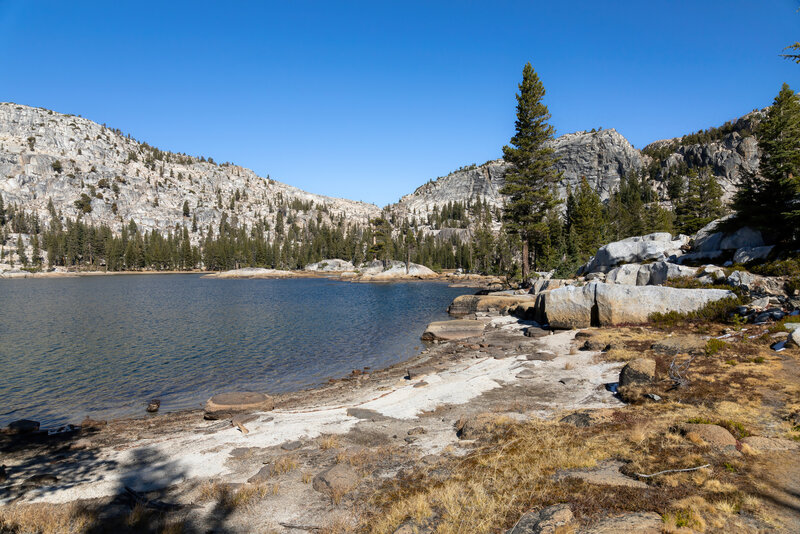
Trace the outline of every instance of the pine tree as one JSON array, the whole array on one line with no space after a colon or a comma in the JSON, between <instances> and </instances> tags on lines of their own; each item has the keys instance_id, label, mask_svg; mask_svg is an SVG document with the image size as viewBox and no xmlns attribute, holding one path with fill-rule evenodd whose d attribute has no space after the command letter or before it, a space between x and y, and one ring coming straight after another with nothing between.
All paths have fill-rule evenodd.
<instances>
[{"instance_id":1,"label":"pine tree","mask_svg":"<svg viewBox=\"0 0 800 534\"><path fill-rule=\"evenodd\" d=\"M529 62L523 69L523 79L519 86L519 92L516 96L517 108L516 132L508 145L503 147L504 160L512 166L505 176L505 184L501 192L509 197L503 215L506 232L520 237L522 253L522 280L528 279L530 268L529 248L531 244L535 250L548 240L548 227L544 219L549 211L559 203L553 189L560 176L554 168L555 158L553 149L544 144L554 137L554 127L547 122L551 117L547 107L541 102L546 90ZM536 255L532 264L537 265Z\"/></svg>"},{"instance_id":2,"label":"pine tree","mask_svg":"<svg viewBox=\"0 0 800 534\"><path fill-rule=\"evenodd\" d=\"M4 203L2 195L0 193L0 227L1 227L6 224L6 217Z\"/></svg>"},{"instance_id":3,"label":"pine tree","mask_svg":"<svg viewBox=\"0 0 800 534\"><path fill-rule=\"evenodd\" d=\"M17 253L19 261L24 265L22 266L28 266L28 259L25 253L25 247L21 235L18 235L17 244Z\"/></svg>"},{"instance_id":4,"label":"pine tree","mask_svg":"<svg viewBox=\"0 0 800 534\"><path fill-rule=\"evenodd\" d=\"M759 170L760 175L748 175L742 181L734 199L734 206L738 222L753 225L767 231L771 231L787 240L796 240L800 238L800 98L785 82L762 123L758 127L757 134L758 144L762 153Z\"/></svg>"},{"instance_id":5,"label":"pine tree","mask_svg":"<svg viewBox=\"0 0 800 534\"><path fill-rule=\"evenodd\" d=\"M188 218L190 214L190 208L189 210L188 200L185 200L183 204L183 208L182 209L183 213L183 217L187 217Z\"/></svg>"},{"instance_id":6,"label":"pine tree","mask_svg":"<svg viewBox=\"0 0 800 534\"><path fill-rule=\"evenodd\" d=\"M584 262L603 244L605 235L603 207L598 194L588 183L584 176L572 201L573 206L568 215L569 238L572 243L576 255L580 262Z\"/></svg>"},{"instance_id":7,"label":"pine tree","mask_svg":"<svg viewBox=\"0 0 800 534\"><path fill-rule=\"evenodd\" d=\"M722 188L708 169L704 168L699 172L693 168L689 173L685 192L682 193L675 207L676 222L678 231L685 234L693 234L710 222L724 215L724 208L722 202Z\"/></svg>"}]
</instances>

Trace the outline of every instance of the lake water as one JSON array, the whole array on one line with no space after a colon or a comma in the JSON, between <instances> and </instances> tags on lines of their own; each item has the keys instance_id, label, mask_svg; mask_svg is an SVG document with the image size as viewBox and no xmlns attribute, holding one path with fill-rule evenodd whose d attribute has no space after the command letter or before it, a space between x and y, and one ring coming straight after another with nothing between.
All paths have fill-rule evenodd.
<instances>
[{"instance_id":1,"label":"lake water","mask_svg":"<svg viewBox=\"0 0 800 534\"><path fill-rule=\"evenodd\" d=\"M419 338L428 322L446 318L445 308L454 297L473 291L437 283L360 284L321 279L251 280L202 279L199 275L126 275L52 279L5 280L0 282L0 426L19 418L36 419L46 426L79 421L84 417L103 418L142 414L149 398L161 398L161 411L200 407L211 394L228 390L250 390L280 393L312 386L365 367L378 369L414 356L422 346Z\"/></svg>"}]
</instances>

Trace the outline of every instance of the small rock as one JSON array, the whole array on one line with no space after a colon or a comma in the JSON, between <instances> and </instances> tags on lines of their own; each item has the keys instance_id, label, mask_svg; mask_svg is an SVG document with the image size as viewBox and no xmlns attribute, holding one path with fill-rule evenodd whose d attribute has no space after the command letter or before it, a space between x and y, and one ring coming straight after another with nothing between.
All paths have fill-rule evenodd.
<instances>
[{"instance_id":1,"label":"small rock","mask_svg":"<svg viewBox=\"0 0 800 534\"><path fill-rule=\"evenodd\" d=\"M515 375L517 376L515 377L522 379L527 379L534 378L537 376L536 372L530 369L524 369Z\"/></svg>"},{"instance_id":2,"label":"small rock","mask_svg":"<svg viewBox=\"0 0 800 534\"><path fill-rule=\"evenodd\" d=\"M266 481L271 477L272 473L272 467L269 465L265 465L254 475L250 477L247 481L248 483L255 484L262 483Z\"/></svg>"},{"instance_id":3,"label":"small rock","mask_svg":"<svg viewBox=\"0 0 800 534\"><path fill-rule=\"evenodd\" d=\"M662 399L659 395L651 393L647 393L643 396L646 398L656 402L660 402Z\"/></svg>"},{"instance_id":4,"label":"small rock","mask_svg":"<svg viewBox=\"0 0 800 534\"><path fill-rule=\"evenodd\" d=\"M409 430L408 430L407 434L410 436L424 434L426 434L426 431L424 427L415 427Z\"/></svg>"},{"instance_id":5,"label":"small rock","mask_svg":"<svg viewBox=\"0 0 800 534\"><path fill-rule=\"evenodd\" d=\"M4 483L7 479L6 466L4 465L0 465L0 483Z\"/></svg>"},{"instance_id":6,"label":"small rock","mask_svg":"<svg viewBox=\"0 0 800 534\"><path fill-rule=\"evenodd\" d=\"M86 417L81 423L81 428L85 430L94 430L102 428L106 426L107 422L104 420L94 420L88 417Z\"/></svg>"},{"instance_id":7,"label":"small rock","mask_svg":"<svg viewBox=\"0 0 800 534\"><path fill-rule=\"evenodd\" d=\"M40 422L26 419L14 421L7 425L11 433L18 434L23 434L32 433L38 431L40 427Z\"/></svg>"},{"instance_id":8,"label":"small rock","mask_svg":"<svg viewBox=\"0 0 800 534\"><path fill-rule=\"evenodd\" d=\"M149 413L154 413L158 411L160 407L160 400L158 399L154 399L150 400L145 410Z\"/></svg>"},{"instance_id":9,"label":"small rock","mask_svg":"<svg viewBox=\"0 0 800 534\"><path fill-rule=\"evenodd\" d=\"M638 358L628 362L623 368L620 373L619 384L620 387L634 384L649 383L653 381L655 377L656 363L654 360L647 358Z\"/></svg>"},{"instance_id":10,"label":"small rock","mask_svg":"<svg viewBox=\"0 0 800 534\"><path fill-rule=\"evenodd\" d=\"M718 425L710 424L686 424L683 428L686 435L693 433L704 441L713 448L724 449L736 448L737 442L733 435L726 429Z\"/></svg>"},{"instance_id":11,"label":"small rock","mask_svg":"<svg viewBox=\"0 0 800 534\"><path fill-rule=\"evenodd\" d=\"M359 478L357 472L350 465L342 463L334 466L320 473L313 479L312 486L317 491L325 493L345 493L351 490L358 484Z\"/></svg>"},{"instance_id":12,"label":"small rock","mask_svg":"<svg viewBox=\"0 0 800 534\"><path fill-rule=\"evenodd\" d=\"M592 351L597 352L602 351L606 351L609 347L608 343L601 342L590 338L581 346L579 350L584 351Z\"/></svg>"},{"instance_id":13,"label":"small rock","mask_svg":"<svg viewBox=\"0 0 800 534\"><path fill-rule=\"evenodd\" d=\"M414 436L408 436L404 438L404 441L409 444L411 444L415 442L418 438Z\"/></svg>"},{"instance_id":14,"label":"small rock","mask_svg":"<svg viewBox=\"0 0 800 534\"><path fill-rule=\"evenodd\" d=\"M583 428L589 427L597 423L599 419L590 411L583 411L571 414L560 419L559 422L562 423L570 424L576 427Z\"/></svg>"},{"instance_id":15,"label":"small rock","mask_svg":"<svg viewBox=\"0 0 800 534\"><path fill-rule=\"evenodd\" d=\"M420 382L416 382L413 386L415 388L419 388L424 387L428 385L428 383L424 381L418 381Z\"/></svg>"},{"instance_id":16,"label":"small rock","mask_svg":"<svg viewBox=\"0 0 800 534\"><path fill-rule=\"evenodd\" d=\"M551 361L557 357L555 353L550 351L543 350L539 350L534 354L528 354L526 357L527 360L532 361Z\"/></svg>"},{"instance_id":17,"label":"small rock","mask_svg":"<svg viewBox=\"0 0 800 534\"><path fill-rule=\"evenodd\" d=\"M796 347L800 347L800 329L794 329L791 333L787 339L787 345Z\"/></svg>"},{"instance_id":18,"label":"small rock","mask_svg":"<svg viewBox=\"0 0 800 534\"><path fill-rule=\"evenodd\" d=\"M303 443L299 440L295 440L295 441L286 442L281 445L281 449L288 451L293 451L298 449L302 447Z\"/></svg>"},{"instance_id":19,"label":"small rock","mask_svg":"<svg viewBox=\"0 0 800 534\"><path fill-rule=\"evenodd\" d=\"M567 532L574 522L574 517L569 504L557 504L538 511L531 511L524 514L519 520L514 527L506 531L506 534L557 534L563 532Z\"/></svg>"},{"instance_id":20,"label":"small rock","mask_svg":"<svg viewBox=\"0 0 800 534\"><path fill-rule=\"evenodd\" d=\"M580 479L590 484L644 488L648 487L646 483L629 477L620 472L620 468L624 465L621 461L611 461L599 462L596 468L560 470L553 477L554 480L560 480L568 478L575 478Z\"/></svg>"},{"instance_id":21,"label":"small rock","mask_svg":"<svg viewBox=\"0 0 800 534\"><path fill-rule=\"evenodd\" d=\"M573 385L579 382L579 380L573 377L564 377L559 380L559 384L560 383L567 386L572 385Z\"/></svg>"}]
</instances>

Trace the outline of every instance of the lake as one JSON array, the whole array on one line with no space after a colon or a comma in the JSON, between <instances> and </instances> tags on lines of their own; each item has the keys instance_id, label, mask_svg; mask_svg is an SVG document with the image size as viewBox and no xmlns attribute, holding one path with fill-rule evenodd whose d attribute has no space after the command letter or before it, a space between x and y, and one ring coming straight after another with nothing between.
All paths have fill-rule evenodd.
<instances>
[{"instance_id":1,"label":"lake","mask_svg":"<svg viewBox=\"0 0 800 534\"><path fill-rule=\"evenodd\" d=\"M209 396L227 390L250 390L278 393L310 387L349 374L352 369L385 367L416 355L422 346L419 337L429 322L446 318L445 307L457 296L475 291L434 282L378 284L351 283L325 279L243 280L204 279L195 274L102 276L52 279L5 280L0 282L0 426L21 418L35 419L45 426L80 422L84 417L107 418L143 414L148 399L161 398L161 412L200 407Z\"/></svg>"}]
</instances>

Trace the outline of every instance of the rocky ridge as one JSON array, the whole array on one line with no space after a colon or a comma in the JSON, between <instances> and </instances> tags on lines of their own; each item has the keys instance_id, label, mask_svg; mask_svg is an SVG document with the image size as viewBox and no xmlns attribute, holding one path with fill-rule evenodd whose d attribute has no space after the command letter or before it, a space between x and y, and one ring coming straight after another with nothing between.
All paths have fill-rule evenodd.
<instances>
[{"instance_id":1,"label":"rocky ridge","mask_svg":"<svg viewBox=\"0 0 800 534\"><path fill-rule=\"evenodd\" d=\"M258 221L266 220L274 228L278 211L282 211L302 228L312 221L336 222L342 220L352 224L365 225L382 211L376 205L312 194L269 178L260 177L250 169L226 163L220 165L206 159L161 151L112 129L83 118L10 103L0 103L0 192L6 205L16 204L29 212L35 212L45 224L51 217L47 207L51 199L56 210L66 217L76 218L81 210L74 204L84 194L88 200L87 211L81 214L87 223L107 225L117 232L132 219L143 230L167 231L179 224L191 225L191 218L196 217L199 230L218 227L224 211L230 219L235 217L239 224L251 227ZM190 217L184 217L183 203L188 202Z\"/></svg>"}]
</instances>

